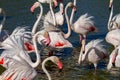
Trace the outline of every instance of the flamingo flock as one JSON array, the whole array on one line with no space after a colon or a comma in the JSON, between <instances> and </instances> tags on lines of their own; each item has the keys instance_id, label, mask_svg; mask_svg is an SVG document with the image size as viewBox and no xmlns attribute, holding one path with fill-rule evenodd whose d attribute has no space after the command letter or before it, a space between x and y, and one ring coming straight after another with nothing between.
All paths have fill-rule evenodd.
<instances>
[{"instance_id":1,"label":"flamingo flock","mask_svg":"<svg viewBox=\"0 0 120 80\"><path fill-rule=\"evenodd\" d=\"M0 80L38 80L38 77L36 67L41 66L38 64L41 64L42 69L48 78L48 80L52 80L52 78L46 68L45 65L47 61L51 61L58 66L59 70L63 68L63 64L61 60L60 60L58 56L55 56L55 52L54 51L63 49L64 48L74 48L72 44L67 38L71 37L72 31L76 33L80 36L80 40L81 46L78 59L78 64L83 64L81 63L87 61L85 62L92 63L94 66L96 72L98 64L101 60L109 58L109 63L108 61L107 69L110 70L113 66L116 67L120 67L120 62L119 64L120 58L120 50L119 52L120 46L120 35L119 37L120 29L120 14L118 14L113 17L113 0L110 0L109 6L110 10L110 14L107 26L108 30L108 33L107 33L105 38L106 42L114 46L114 49L110 55L108 49L107 49L103 39L94 39L87 43L87 35L98 31L98 29L95 25L93 19L94 17L86 13L82 15L73 23L74 16L75 12L76 14L77 8L76 4L78 0L73 0L73 2L68 2L65 7L62 1L63 0L39 0L34 3L33 4L30 9L30 10L33 14L38 7L39 9L39 13L35 22L31 29L30 30L29 26L20 27L20 26L15 28L11 34L6 33L1 37L0 38L2 39L0 42L0 49L4 51L2 53L1 51L0 60L0 65L7 69L0 75ZM1 36L3 30L6 18L6 16L5 12L1 7L0 9L0 13L3 17L3 18L0 24L0 34ZM48 57L43 60L41 60L42 49L43 51L45 47L49 51L47 56ZM44 10L42 4L48 4L49 6L49 10L45 16L46 17L42 18ZM67 32L62 31L59 26L63 26L65 19L67 23ZM33 63L31 56L28 54L35 54L35 60ZM59 11L55 13L54 10L59 4ZM69 17L68 14L68 10L71 10L71 14ZM44 25L38 25L42 23ZM40 21L43 20L43 22ZM38 46L40 45L41 47Z\"/></svg>"}]
</instances>

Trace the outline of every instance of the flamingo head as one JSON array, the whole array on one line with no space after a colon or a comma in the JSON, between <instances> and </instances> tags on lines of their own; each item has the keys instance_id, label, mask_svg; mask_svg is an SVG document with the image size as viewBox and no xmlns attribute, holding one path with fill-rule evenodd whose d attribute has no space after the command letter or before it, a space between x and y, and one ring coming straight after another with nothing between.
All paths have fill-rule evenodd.
<instances>
[{"instance_id":1,"label":"flamingo head","mask_svg":"<svg viewBox=\"0 0 120 80\"><path fill-rule=\"evenodd\" d=\"M37 39L38 43L44 45L45 46L49 46L49 45L51 41L50 37L48 32L44 30L43 29L39 35L38 35Z\"/></svg>"},{"instance_id":2,"label":"flamingo head","mask_svg":"<svg viewBox=\"0 0 120 80\"><path fill-rule=\"evenodd\" d=\"M58 6L58 2L62 2L62 0L53 0L54 6L55 7L57 7Z\"/></svg>"},{"instance_id":3,"label":"flamingo head","mask_svg":"<svg viewBox=\"0 0 120 80\"><path fill-rule=\"evenodd\" d=\"M51 56L51 61L57 65L59 69L62 69L63 67L63 65L59 58L55 56Z\"/></svg>"},{"instance_id":4,"label":"flamingo head","mask_svg":"<svg viewBox=\"0 0 120 80\"><path fill-rule=\"evenodd\" d=\"M74 11L75 13L77 10L76 6L71 2L68 4Z\"/></svg>"},{"instance_id":5,"label":"flamingo head","mask_svg":"<svg viewBox=\"0 0 120 80\"><path fill-rule=\"evenodd\" d=\"M34 13L35 8L39 7L40 3L39 2L35 2L30 9L31 12Z\"/></svg>"},{"instance_id":6,"label":"flamingo head","mask_svg":"<svg viewBox=\"0 0 120 80\"><path fill-rule=\"evenodd\" d=\"M64 13L64 7L63 3L60 3L60 8L59 6L60 9L60 11L63 15Z\"/></svg>"},{"instance_id":7,"label":"flamingo head","mask_svg":"<svg viewBox=\"0 0 120 80\"><path fill-rule=\"evenodd\" d=\"M113 4L113 0L110 0L109 7L110 10Z\"/></svg>"},{"instance_id":8,"label":"flamingo head","mask_svg":"<svg viewBox=\"0 0 120 80\"><path fill-rule=\"evenodd\" d=\"M85 40L82 40L81 44L82 44L80 53L78 61L79 64L81 64L81 63L85 58L84 59L85 49L85 44L86 44Z\"/></svg>"}]
</instances>

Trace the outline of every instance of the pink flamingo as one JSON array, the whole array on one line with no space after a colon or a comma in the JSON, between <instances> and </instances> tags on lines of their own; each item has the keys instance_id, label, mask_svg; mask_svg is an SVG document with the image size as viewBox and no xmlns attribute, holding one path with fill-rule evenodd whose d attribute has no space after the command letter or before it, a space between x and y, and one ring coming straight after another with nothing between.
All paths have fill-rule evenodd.
<instances>
[{"instance_id":1,"label":"pink flamingo","mask_svg":"<svg viewBox=\"0 0 120 80\"><path fill-rule=\"evenodd\" d=\"M48 45L54 48L61 48L68 47L72 47L72 45L69 41L64 39L63 35L59 29L54 26L49 26L51 27L46 27L46 28L38 32L39 33L42 35L38 35L38 41L41 45L41 41L44 40L43 43L45 40L45 45L47 42ZM37 4L32 5L36 7L32 7L32 11L33 10L37 7L35 5ZM36 32L36 34L37 34L37 33Z\"/></svg>"},{"instance_id":2,"label":"pink flamingo","mask_svg":"<svg viewBox=\"0 0 120 80\"><path fill-rule=\"evenodd\" d=\"M8 79L15 80L13 79L24 80L31 80L36 79L37 73L35 69L34 68L38 66L40 62L40 58L39 54L37 50L36 37L38 35L34 36L33 41L34 46L36 51L36 58L37 56L36 62L32 63L34 62L31 62L31 60L28 54L24 49L24 44L23 46L24 42L23 44L24 40L23 42L24 39L17 39L19 38L15 39L14 37L13 43L14 41L14 45L13 45L9 43L7 44L13 47L14 48L9 50L11 51L8 50L8 52L15 53L17 54L13 56L4 56L5 63L4 61L5 64L6 62L7 67L6 67L7 69L1 74L0 78L3 80L7 79L8 80ZM61 62L57 57L53 56L49 57L51 58L46 58L43 62L42 64L44 72L45 71L46 71L44 67L46 61L50 60L56 64L57 64L60 69L62 69L63 66ZM16 45L17 43L17 47ZM19 53L16 53L17 52Z\"/></svg>"},{"instance_id":3,"label":"pink flamingo","mask_svg":"<svg viewBox=\"0 0 120 80\"><path fill-rule=\"evenodd\" d=\"M103 40L99 39L94 40L90 41L86 46L85 44L85 50L87 51L84 51L84 42L86 41L82 40L82 45L79 57L78 62L80 64L82 63L80 62L86 61L94 64L95 70L97 70L97 65L99 61L108 57L107 48L106 50L104 43L103 45Z\"/></svg>"},{"instance_id":4,"label":"pink flamingo","mask_svg":"<svg viewBox=\"0 0 120 80\"><path fill-rule=\"evenodd\" d=\"M112 5L110 14L108 22L108 30L110 31L115 29L119 29L120 27L120 13L118 14L113 17L113 5Z\"/></svg>"},{"instance_id":5,"label":"pink flamingo","mask_svg":"<svg viewBox=\"0 0 120 80\"><path fill-rule=\"evenodd\" d=\"M94 25L93 19L92 21L93 16L88 16L88 14L87 13L79 17L78 19L74 24L72 23L73 17L75 10L73 7L72 13L70 19L70 21L71 29L75 32L79 34L80 34L80 41L82 41L82 37L84 37L85 43L86 45L86 35L92 32L96 32L97 30L97 29ZM76 4L76 0L74 0L74 7ZM82 35L82 36L81 37L81 35Z\"/></svg>"}]
</instances>

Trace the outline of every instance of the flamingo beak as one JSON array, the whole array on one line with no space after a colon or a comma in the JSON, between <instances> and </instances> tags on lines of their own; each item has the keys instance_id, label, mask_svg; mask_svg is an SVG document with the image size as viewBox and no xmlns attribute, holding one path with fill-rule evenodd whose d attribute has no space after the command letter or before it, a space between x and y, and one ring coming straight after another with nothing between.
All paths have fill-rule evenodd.
<instances>
[{"instance_id":1,"label":"flamingo beak","mask_svg":"<svg viewBox=\"0 0 120 80\"><path fill-rule=\"evenodd\" d=\"M110 11L113 4L113 0L110 0L109 7Z\"/></svg>"},{"instance_id":2,"label":"flamingo beak","mask_svg":"<svg viewBox=\"0 0 120 80\"><path fill-rule=\"evenodd\" d=\"M53 0L54 5L55 9L58 5L58 1L57 0Z\"/></svg>"},{"instance_id":3,"label":"flamingo beak","mask_svg":"<svg viewBox=\"0 0 120 80\"><path fill-rule=\"evenodd\" d=\"M58 2L62 2L62 0L53 0L54 5L55 9L58 5Z\"/></svg>"},{"instance_id":4,"label":"flamingo beak","mask_svg":"<svg viewBox=\"0 0 120 80\"><path fill-rule=\"evenodd\" d=\"M35 5L33 5L30 9L31 13L34 13L35 7Z\"/></svg>"},{"instance_id":5,"label":"flamingo beak","mask_svg":"<svg viewBox=\"0 0 120 80\"><path fill-rule=\"evenodd\" d=\"M30 9L31 13L34 13L35 7L36 9L39 5L39 2L35 2L31 8Z\"/></svg>"},{"instance_id":6,"label":"flamingo beak","mask_svg":"<svg viewBox=\"0 0 120 80\"><path fill-rule=\"evenodd\" d=\"M57 63L58 68L61 69L63 68L63 65L61 61L59 60Z\"/></svg>"}]
</instances>

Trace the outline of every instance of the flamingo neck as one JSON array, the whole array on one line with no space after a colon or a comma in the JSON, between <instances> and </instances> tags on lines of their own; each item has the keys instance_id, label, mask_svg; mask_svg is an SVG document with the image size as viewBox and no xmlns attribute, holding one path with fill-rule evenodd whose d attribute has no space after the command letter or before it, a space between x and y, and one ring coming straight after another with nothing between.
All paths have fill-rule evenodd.
<instances>
[{"instance_id":1,"label":"flamingo neck","mask_svg":"<svg viewBox=\"0 0 120 80\"><path fill-rule=\"evenodd\" d=\"M52 80L50 75L45 67L45 63L51 59L49 57L45 59L42 63L42 68L46 75L47 75L48 79L48 80Z\"/></svg>"},{"instance_id":2,"label":"flamingo neck","mask_svg":"<svg viewBox=\"0 0 120 80\"><path fill-rule=\"evenodd\" d=\"M33 68L37 67L41 61L40 54L39 56L40 52L39 54L37 47L36 38L38 34L35 34L33 37L33 43L35 50L36 58L36 62L32 63L31 64Z\"/></svg>"},{"instance_id":3,"label":"flamingo neck","mask_svg":"<svg viewBox=\"0 0 120 80\"><path fill-rule=\"evenodd\" d=\"M3 15L3 19L0 25L0 34L1 32L1 31L5 22L6 18L5 12L3 11L2 10Z\"/></svg>"},{"instance_id":4,"label":"flamingo neck","mask_svg":"<svg viewBox=\"0 0 120 80\"><path fill-rule=\"evenodd\" d=\"M113 13L113 5L110 12L110 14L107 26L108 26L108 30L110 31L111 29L110 22L111 24Z\"/></svg>"},{"instance_id":5,"label":"flamingo neck","mask_svg":"<svg viewBox=\"0 0 120 80\"><path fill-rule=\"evenodd\" d=\"M41 12L40 10L40 14L34 25L32 29L32 33L35 34L37 28L40 21L41 17L43 13L43 8L40 2L40 7L39 5Z\"/></svg>"},{"instance_id":6,"label":"flamingo neck","mask_svg":"<svg viewBox=\"0 0 120 80\"><path fill-rule=\"evenodd\" d=\"M63 34L64 38L68 38L71 34L70 22L69 21L67 13L68 8L68 4L65 9L65 16L67 23L68 28L68 32L65 34L64 32Z\"/></svg>"},{"instance_id":7,"label":"flamingo neck","mask_svg":"<svg viewBox=\"0 0 120 80\"><path fill-rule=\"evenodd\" d=\"M52 1L50 0L50 1L49 5L51 13L53 18L54 24L55 27L56 25L56 20L55 15L53 11L52 5Z\"/></svg>"},{"instance_id":8,"label":"flamingo neck","mask_svg":"<svg viewBox=\"0 0 120 80\"><path fill-rule=\"evenodd\" d=\"M70 24L72 28L73 26L72 27L73 21L74 14L75 12L73 8L72 11L70 19ZM74 6L76 6L76 0L74 0Z\"/></svg>"},{"instance_id":9,"label":"flamingo neck","mask_svg":"<svg viewBox=\"0 0 120 80\"><path fill-rule=\"evenodd\" d=\"M59 13L60 11L62 15L64 12L64 7L62 3L61 2L59 9L60 9Z\"/></svg>"}]
</instances>

